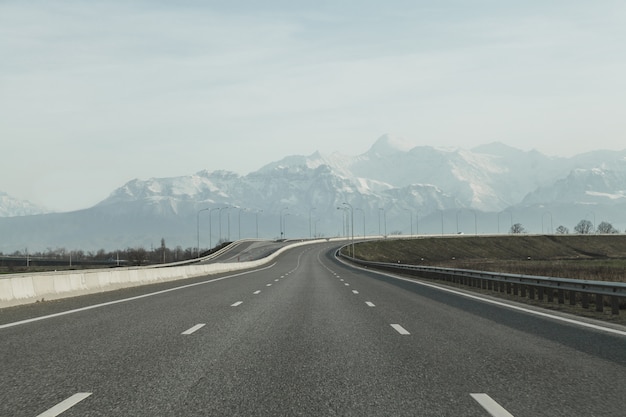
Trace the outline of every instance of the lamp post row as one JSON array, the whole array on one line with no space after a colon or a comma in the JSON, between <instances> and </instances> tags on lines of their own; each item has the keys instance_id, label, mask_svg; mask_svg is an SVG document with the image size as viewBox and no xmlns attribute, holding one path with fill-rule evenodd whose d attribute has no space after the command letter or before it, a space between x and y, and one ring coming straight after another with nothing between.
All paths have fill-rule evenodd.
<instances>
[{"instance_id":1,"label":"lamp post row","mask_svg":"<svg viewBox=\"0 0 626 417\"><path fill-rule=\"evenodd\" d=\"M204 208L197 211L197 225L196 238L197 242L196 249L198 258L200 255L200 213L204 211L209 211L209 248L212 248L212 219L211 215L213 211L219 211L219 234L220 242L223 236L222 231L222 211L226 210L228 217L228 239L231 235L230 224L230 214L229 210L233 208L239 208L238 219L238 231L239 239L241 239L241 212L249 209L231 206L224 207ZM344 233L352 239L351 251L354 256L354 211L360 211L363 223L363 238L366 234L366 226L365 211L360 208L356 208L346 202L342 202L343 207L337 207L344 210ZM379 235L383 236L387 236L387 217L385 208L378 208ZM280 209L280 239L286 239L286 217L290 215L288 206ZM546 231L553 233L553 217L551 212L547 211L542 214L542 233ZM320 220L320 218L313 219L313 211L318 209L312 206L309 210L309 237L311 238L317 235L317 224ZM508 213L511 226L513 225L513 213L509 210L505 210L498 213L497 218L497 232L500 233L501 215ZM403 209L409 213L409 225L410 235L414 235L413 210L406 208ZM256 237L259 238L259 215L263 210L255 211ZM456 232L460 232L460 224L459 213L463 210L456 210ZM471 210L474 217L474 233L478 235L477 216L476 211ZM441 219L441 234L444 235L444 210L439 210ZM416 215L416 233L419 234L419 211ZM346 211L350 210L350 225L346 225ZM587 215L593 218L593 225L595 228L595 213L592 212ZM547 216L549 223L548 227L544 228ZM315 225L315 233L313 230L313 225ZM346 230L350 227L350 231Z\"/></svg>"}]
</instances>

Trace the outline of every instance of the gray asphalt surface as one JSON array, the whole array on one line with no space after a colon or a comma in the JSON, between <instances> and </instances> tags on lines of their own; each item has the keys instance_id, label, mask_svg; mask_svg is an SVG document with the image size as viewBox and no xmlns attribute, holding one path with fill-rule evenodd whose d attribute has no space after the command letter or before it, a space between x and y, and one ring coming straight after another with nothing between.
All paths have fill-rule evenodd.
<instances>
[{"instance_id":1,"label":"gray asphalt surface","mask_svg":"<svg viewBox=\"0 0 626 417\"><path fill-rule=\"evenodd\" d=\"M270 255L274 252L294 242L288 241L274 241L261 240L257 241L250 241L236 242L223 253L209 260L201 262L201 264L218 263L241 262L252 261L264 258Z\"/></svg>"},{"instance_id":2,"label":"gray asphalt surface","mask_svg":"<svg viewBox=\"0 0 626 417\"><path fill-rule=\"evenodd\" d=\"M187 287L151 296L15 326L0 328L0 416L37 416L78 393L92 393L60 415L69 416L491 416L470 394L486 394L513 416L626 416L626 338L516 311L344 266L330 256L331 243L288 250L275 265L258 271L185 281ZM51 312L49 304L37 305L0 312L0 324ZM136 290L92 298L73 299L54 304L54 312L138 294ZM181 334L199 324L205 325L189 335ZM401 334L390 325L401 325L409 334ZM150 288L163 291L175 285Z\"/></svg>"}]
</instances>

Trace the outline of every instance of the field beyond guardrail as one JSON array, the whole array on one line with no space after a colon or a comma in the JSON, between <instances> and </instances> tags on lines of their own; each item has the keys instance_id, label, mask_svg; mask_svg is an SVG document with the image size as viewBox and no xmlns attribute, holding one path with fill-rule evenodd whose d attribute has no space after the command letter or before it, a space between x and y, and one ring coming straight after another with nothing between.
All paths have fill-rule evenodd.
<instances>
[{"instance_id":1,"label":"field beyond guardrail","mask_svg":"<svg viewBox=\"0 0 626 417\"><path fill-rule=\"evenodd\" d=\"M439 280L465 286L494 291L531 299L545 300L552 303L556 297L559 304L564 304L566 298L571 306L579 304L584 308L588 308L593 301L597 312L603 312L605 304L610 305L612 314L618 315L621 306L626 309L626 283L620 283L534 276L499 273L445 268L374 262L350 259L357 264L371 268Z\"/></svg>"},{"instance_id":2,"label":"field beyond guardrail","mask_svg":"<svg viewBox=\"0 0 626 417\"><path fill-rule=\"evenodd\" d=\"M437 280L454 285L502 296L511 299L574 312L589 311L583 314L598 317L591 312L590 306L595 306L596 312L604 312L606 307L610 307L611 317L603 313L604 318L613 317L622 323L623 318L618 319L619 311L626 309L626 235L595 235L591 236L571 235L502 235L492 236L421 237L409 239L388 239L357 243L355 249L357 259L349 260L364 266L427 279ZM344 256L351 253L347 247L343 251ZM555 300L566 307L556 307Z\"/></svg>"}]
</instances>

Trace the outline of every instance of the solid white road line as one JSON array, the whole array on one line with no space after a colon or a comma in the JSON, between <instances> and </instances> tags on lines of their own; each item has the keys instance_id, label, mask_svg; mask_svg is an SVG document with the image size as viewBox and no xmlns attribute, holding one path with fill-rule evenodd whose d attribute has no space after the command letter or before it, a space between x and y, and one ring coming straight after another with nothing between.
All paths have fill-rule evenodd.
<instances>
[{"instance_id":1,"label":"solid white road line","mask_svg":"<svg viewBox=\"0 0 626 417\"><path fill-rule=\"evenodd\" d=\"M77 393L53 407L46 411L38 415L37 417L55 417L66 411L78 403L89 397L93 393Z\"/></svg>"},{"instance_id":2,"label":"solid white road line","mask_svg":"<svg viewBox=\"0 0 626 417\"><path fill-rule=\"evenodd\" d=\"M488 395L483 393L473 393L469 395L482 406L491 416L496 417L515 417L501 406Z\"/></svg>"},{"instance_id":3,"label":"solid white road line","mask_svg":"<svg viewBox=\"0 0 626 417\"><path fill-rule=\"evenodd\" d=\"M358 294L360 293L356 290L352 290L353 294Z\"/></svg>"},{"instance_id":4,"label":"solid white road line","mask_svg":"<svg viewBox=\"0 0 626 417\"><path fill-rule=\"evenodd\" d=\"M261 290L258 290L256 291L252 294L257 295L262 292L261 291Z\"/></svg>"},{"instance_id":5,"label":"solid white road line","mask_svg":"<svg viewBox=\"0 0 626 417\"><path fill-rule=\"evenodd\" d=\"M364 302L370 307L375 307L375 306L372 302L368 301Z\"/></svg>"},{"instance_id":6,"label":"solid white road line","mask_svg":"<svg viewBox=\"0 0 626 417\"><path fill-rule=\"evenodd\" d=\"M391 324L391 327L395 329L399 334L404 335L410 335L410 333L400 325L398 324Z\"/></svg>"},{"instance_id":7,"label":"solid white road line","mask_svg":"<svg viewBox=\"0 0 626 417\"><path fill-rule=\"evenodd\" d=\"M252 273L269 269L275 266L276 262L266 267L258 269L225 276L196 283L184 285L177 287L150 293L132 297L102 303L75 309L52 314L0 325L0 329L21 325L71 314L85 311L93 309L117 304L141 299L184 289L207 284Z\"/></svg>"},{"instance_id":8,"label":"solid white road line","mask_svg":"<svg viewBox=\"0 0 626 417\"><path fill-rule=\"evenodd\" d=\"M203 323L200 324L198 324L185 331L180 334L185 335L189 335L195 332L206 325Z\"/></svg>"},{"instance_id":9,"label":"solid white road line","mask_svg":"<svg viewBox=\"0 0 626 417\"><path fill-rule=\"evenodd\" d=\"M244 302L242 301L238 301L236 302L232 304L231 303L231 307L236 307L242 304Z\"/></svg>"},{"instance_id":10,"label":"solid white road line","mask_svg":"<svg viewBox=\"0 0 626 417\"><path fill-rule=\"evenodd\" d=\"M401 277L393 274L352 266L353 268L400 280L454 294L487 303L514 310L571 324L622 336L626 336L626 331L594 324L544 312L510 304L459 291L449 288L416 280Z\"/></svg>"}]
</instances>

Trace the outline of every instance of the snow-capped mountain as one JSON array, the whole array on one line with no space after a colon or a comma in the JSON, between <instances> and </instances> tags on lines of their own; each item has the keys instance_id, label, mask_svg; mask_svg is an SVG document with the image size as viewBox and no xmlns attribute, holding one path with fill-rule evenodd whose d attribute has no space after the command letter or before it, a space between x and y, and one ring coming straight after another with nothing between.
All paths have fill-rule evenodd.
<instances>
[{"instance_id":1,"label":"snow-capped mountain","mask_svg":"<svg viewBox=\"0 0 626 417\"><path fill-rule=\"evenodd\" d=\"M20 200L0 191L0 217L7 217L24 216L40 214L50 212L50 210L26 200Z\"/></svg>"},{"instance_id":2,"label":"snow-capped mountain","mask_svg":"<svg viewBox=\"0 0 626 417\"><path fill-rule=\"evenodd\" d=\"M535 151L526 152L498 143L487 144L470 150L416 146L401 138L385 135L377 140L368 151L360 155L327 154L316 152L308 156L293 155L268 164L257 171L244 176L228 171L202 171L182 177L132 180L112 192L110 196L92 208L70 213L0 219L1 251L14 247L87 246L94 249L141 245L146 247L162 239L186 247L196 246L199 234L203 248L220 240L259 236L265 238L346 235L347 216L354 215L354 235L386 233L481 233L506 232L510 223L521 222L529 232L541 232L555 228L555 223L564 224L571 230L578 220L590 215L612 221L617 228L626 228L626 221L620 214L626 206L626 152L597 151L568 158L549 157Z\"/></svg>"},{"instance_id":3,"label":"snow-capped mountain","mask_svg":"<svg viewBox=\"0 0 626 417\"><path fill-rule=\"evenodd\" d=\"M318 152L308 157L300 156L291 156L270 164L260 170L267 174L279 167L304 166L312 168L327 164L337 175L356 181L384 184L384 188L400 188L418 184L427 184L435 186L456 198L462 207L486 211L497 211L517 203L526 195L542 185L550 183L568 172L567 160L547 157L535 151L525 152L496 143L471 150L424 147L412 147L407 141L386 135L378 139L366 153L356 156L347 156L338 154L324 155Z\"/></svg>"},{"instance_id":4,"label":"snow-capped mountain","mask_svg":"<svg viewBox=\"0 0 626 417\"><path fill-rule=\"evenodd\" d=\"M596 205L608 204L612 205L626 202L626 169L621 171L605 170L598 168L590 169L575 169L565 178L561 179L546 187L541 187L524 198L521 204L526 205L541 204L546 202L561 203Z\"/></svg>"}]
</instances>

